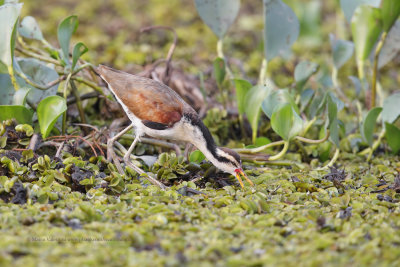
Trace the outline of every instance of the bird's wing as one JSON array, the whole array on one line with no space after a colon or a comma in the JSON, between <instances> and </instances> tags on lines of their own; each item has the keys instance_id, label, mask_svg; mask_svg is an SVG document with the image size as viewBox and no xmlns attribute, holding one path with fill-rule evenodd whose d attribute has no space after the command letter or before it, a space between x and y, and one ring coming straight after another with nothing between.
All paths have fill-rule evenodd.
<instances>
[{"instance_id":1,"label":"bird's wing","mask_svg":"<svg viewBox=\"0 0 400 267\"><path fill-rule=\"evenodd\" d=\"M181 99L177 93L167 86L153 80L119 71L102 65L100 65L96 70L99 74L108 84L115 95L127 106L129 110L147 126L154 129L163 129L174 126L172 125L180 120L185 109L192 110L190 106Z\"/></svg>"}]
</instances>

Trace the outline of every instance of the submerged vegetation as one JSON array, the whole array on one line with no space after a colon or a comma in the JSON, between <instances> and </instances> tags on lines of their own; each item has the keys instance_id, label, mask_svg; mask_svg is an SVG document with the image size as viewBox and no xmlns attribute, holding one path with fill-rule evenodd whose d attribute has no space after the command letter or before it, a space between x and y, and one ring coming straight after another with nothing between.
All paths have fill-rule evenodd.
<instances>
[{"instance_id":1,"label":"submerged vegetation","mask_svg":"<svg viewBox=\"0 0 400 267\"><path fill-rule=\"evenodd\" d=\"M57 265L114 266L275 266L283 265L318 266L322 265L395 266L400 265L400 114L399 71L400 2L395 0L287 1L278 0L248 1L232 0L136 1L85 1L65 0L37 2L4 0L0 2L0 158L0 265ZM194 147L144 137L135 148L130 160L147 172L139 176L132 168L113 164L107 156L107 140L129 122L95 72L95 67L100 63L163 82L179 93L200 115L218 144L235 149L242 156L245 172L256 185L241 189L232 176L220 172ZM115 152L121 159L134 139L134 131L129 131L115 145ZM168 187L163 190L149 183L145 175L151 175Z\"/></svg>"}]
</instances>

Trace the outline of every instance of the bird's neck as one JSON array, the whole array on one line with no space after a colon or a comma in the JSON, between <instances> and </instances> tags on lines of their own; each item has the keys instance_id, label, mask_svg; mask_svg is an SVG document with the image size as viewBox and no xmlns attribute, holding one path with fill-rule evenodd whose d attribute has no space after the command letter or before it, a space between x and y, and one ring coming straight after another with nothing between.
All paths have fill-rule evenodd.
<instances>
[{"instance_id":1,"label":"bird's neck","mask_svg":"<svg viewBox=\"0 0 400 267\"><path fill-rule=\"evenodd\" d=\"M219 154L219 149L216 144L209 130L197 116L188 116L188 120L194 128L194 134L189 136L191 140L187 140L194 145L203 153L205 157L209 160L218 168L221 163L221 157Z\"/></svg>"}]
</instances>

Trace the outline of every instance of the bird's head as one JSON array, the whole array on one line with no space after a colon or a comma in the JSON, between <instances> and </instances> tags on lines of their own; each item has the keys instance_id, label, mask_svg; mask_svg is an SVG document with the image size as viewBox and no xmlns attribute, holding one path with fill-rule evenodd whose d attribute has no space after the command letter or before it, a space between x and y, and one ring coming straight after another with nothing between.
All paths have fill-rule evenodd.
<instances>
[{"instance_id":1,"label":"bird's head","mask_svg":"<svg viewBox=\"0 0 400 267\"><path fill-rule=\"evenodd\" d=\"M247 176L244 172L242 168L241 160L239 154L232 150L227 148L220 147L219 149L218 147L216 152L218 163L216 164L214 163L217 167L223 171L231 174L235 176L238 180L242 188L244 187L241 177L242 175L251 185L255 185L253 183Z\"/></svg>"}]
</instances>

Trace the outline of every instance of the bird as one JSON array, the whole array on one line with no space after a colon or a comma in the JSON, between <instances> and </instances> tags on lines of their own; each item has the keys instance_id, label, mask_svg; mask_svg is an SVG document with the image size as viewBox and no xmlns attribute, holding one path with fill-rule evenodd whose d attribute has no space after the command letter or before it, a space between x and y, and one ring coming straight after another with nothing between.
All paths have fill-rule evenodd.
<instances>
[{"instance_id":1,"label":"bird","mask_svg":"<svg viewBox=\"0 0 400 267\"><path fill-rule=\"evenodd\" d=\"M253 183L243 171L240 155L231 149L217 146L209 130L204 124L195 110L188 104L172 89L166 85L155 80L131 74L103 65L99 65L96 69L96 71L108 86L108 87L131 121L131 124L112 138L108 140L107 145L108 151L110 151L115 141L133 127L135 128L135 138L124 157L124 163L143 173L141 169L130 163L130 156L135 146L143 135L147 135L154 138L188 142L196 146L212 164L222 171L231 174L236 177L243 189L245 187L241 178L242 175L253 187ZM156 185L161 186L159 181L150 177L149 181Z\"/></svg>"}]
</instances>

